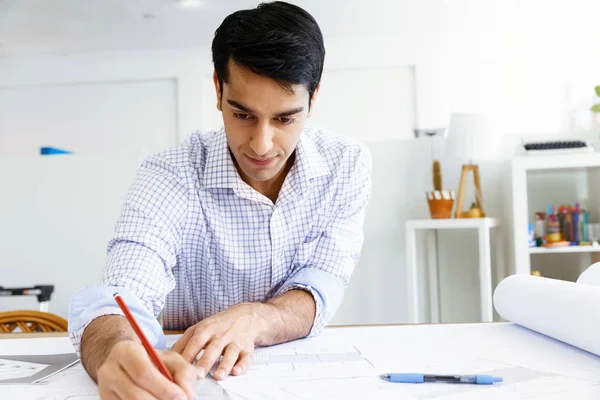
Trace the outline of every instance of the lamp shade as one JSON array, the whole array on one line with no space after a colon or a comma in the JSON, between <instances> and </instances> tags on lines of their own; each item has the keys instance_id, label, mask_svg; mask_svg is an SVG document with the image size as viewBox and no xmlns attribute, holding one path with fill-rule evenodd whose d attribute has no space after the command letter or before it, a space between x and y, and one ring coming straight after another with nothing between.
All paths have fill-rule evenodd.
<instances>
[{"instance_id":1,"label":"lamp shade","mask_svg":"<svg viewBox=\"0 0 600 400\"><path fill-rule=\"evenodd\" d=\"M500 131L495 119L488 115L478 114L455 113L451 115L449 126L447 130L447 138L445 148L445 153L459 158L465 161L492 161L498 159L500 155Z\"/></svg>"}]
</instances>

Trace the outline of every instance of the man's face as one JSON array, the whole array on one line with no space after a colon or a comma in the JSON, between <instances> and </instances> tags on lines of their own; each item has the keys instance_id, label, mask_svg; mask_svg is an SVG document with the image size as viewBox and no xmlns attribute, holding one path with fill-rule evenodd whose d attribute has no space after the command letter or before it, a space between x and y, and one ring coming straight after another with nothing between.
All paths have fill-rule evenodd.
<instances>
[{"instance_id":1,"label":"man's face","mask_svg":"<svg viewBox=\"0 0 600 400\"><path fill-rule=\"evenodd\" d=\"M250 185L254 182L267 182L279 176L296 147L302 130L309 113L309 93L304 85L293 85L293 93L285 89L272 79L258 75L229 61L228 82L223 84L222 94L215 74L214 79L218 100L217 107L222 112L228 145L235 159L235 163L242 178Z\"/></svg>"}]
</instances>

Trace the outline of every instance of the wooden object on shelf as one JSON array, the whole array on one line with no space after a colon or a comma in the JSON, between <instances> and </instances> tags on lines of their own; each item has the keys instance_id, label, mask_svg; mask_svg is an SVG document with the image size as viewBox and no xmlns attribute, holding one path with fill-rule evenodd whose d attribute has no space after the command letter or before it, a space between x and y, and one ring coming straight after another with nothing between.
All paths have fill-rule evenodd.
<instances>
[{"instance_id":1,"label":"wooden object on shelf","mask_svg":"<svg viewBox=\"0 0 600 400\"><path fill-rule=\"evenodd\" d=\"M475 202L477 207L480 211L481 216L483 219L486 215L483 208L483 200L481 192L481 187L478 166L474 164L462 165L462 168L460 182L455 213L455 218L469 218L468 211L463 211L463 204L468 178L468 173L472 171L474 180L476 201Z\"/></svg>"}]
</instances>

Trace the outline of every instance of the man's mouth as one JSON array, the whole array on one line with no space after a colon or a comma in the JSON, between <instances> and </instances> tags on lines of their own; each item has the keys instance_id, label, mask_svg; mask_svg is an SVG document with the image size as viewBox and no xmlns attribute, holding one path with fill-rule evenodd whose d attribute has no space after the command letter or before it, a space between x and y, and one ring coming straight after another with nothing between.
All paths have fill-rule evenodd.
<instances>
[{"instance_id":1,"label":"man's mouth","mask_svg":"<svg viewBox=\"0 0 600 400\"><path fill-rule=\"evenodd\" d=\"M257 159L249 156L247 156L250 161L254 164L258 166L267 166L277 157L265 158Z\"/></svg>"}]
</instances>

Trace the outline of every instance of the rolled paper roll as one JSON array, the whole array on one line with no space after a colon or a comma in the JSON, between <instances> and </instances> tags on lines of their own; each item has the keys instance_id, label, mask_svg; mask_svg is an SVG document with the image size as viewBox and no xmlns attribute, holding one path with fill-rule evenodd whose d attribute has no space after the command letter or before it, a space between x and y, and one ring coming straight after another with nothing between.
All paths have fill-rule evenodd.
<instances>
[{"instance_id":1,"label":"rolled paper roll","mask_svg":"<svg viewBox=\"0 0 600 400\"><path fill-rule=\"evenodd\" d=\"M600 286L583 283L577 283L535 276L519 274L510 276L501 281L495 290L493 300L495 308L499 315L506 320L595 354L600 356L600 341L597 336L600 329Z\"/></svg>"}]
</instances>

